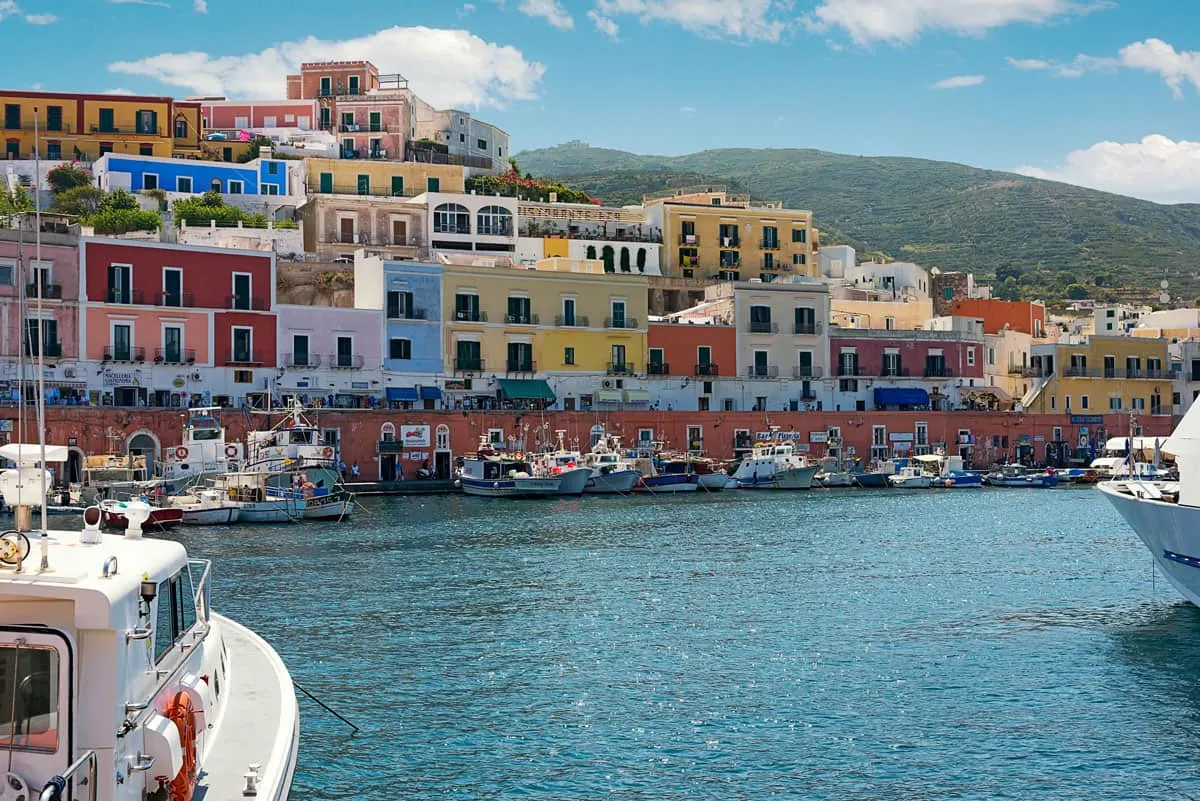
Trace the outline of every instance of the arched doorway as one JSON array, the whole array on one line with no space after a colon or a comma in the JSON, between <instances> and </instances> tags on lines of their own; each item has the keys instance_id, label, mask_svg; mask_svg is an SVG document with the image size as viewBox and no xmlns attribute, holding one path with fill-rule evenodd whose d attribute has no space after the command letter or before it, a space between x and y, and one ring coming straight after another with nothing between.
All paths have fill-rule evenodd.
<instances>
[{"instance_id":1,"label":"arched doorway","mask_svg":"<svg viewBox=\"0 0 1200 801\"><path fill-rule=\"evenodd\" d=\"M145 457L147 478L154 476L156 472L156 466L159 456L160 448L158 440L154 434L147 431L142 431L132 435L129 439L127 445L127 453L134 455L141 455Z\"/></svg>"},{"instance_id":2,"label":"arched doorway","mask_svg":"<svg viewBox=\"0 0 1200 801\"><path fill-rule=\"evenodd\" d=\"M86 460L84 452L80 449L76 447L69 448L68 458L64 466L63 479L64 483L69 484L78 484L82 483L84 475L84 467Z\"/></svg>"},{"instance_id":3,"label":"arched doorway","mask_svg":"<svg viewBox=\"0 0 1200 801\"><path fill-rule=\"evenodd\" d=\"M379 444L379 481L396 481L402 471L398 469L398 460L402 457L396 439L395 425L390 422L386 422L381 426Z\"/></svg>"},{"instance_id":4,"label":"arched doorway","mask_svg":"<svg viewBox=\"0 0 1200 801\"><path fill-rule=\"evenodd\" d=\"M450 445L450 431L448 425L442 424L435 429L435 455L434 468L436 478L444 480L451 478L453 460Z\"/></svg>"}]
</instances>

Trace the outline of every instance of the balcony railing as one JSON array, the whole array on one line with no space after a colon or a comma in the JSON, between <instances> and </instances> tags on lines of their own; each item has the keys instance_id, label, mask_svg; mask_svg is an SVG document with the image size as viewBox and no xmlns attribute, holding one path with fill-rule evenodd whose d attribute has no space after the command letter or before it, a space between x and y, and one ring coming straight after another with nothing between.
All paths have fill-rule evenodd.
<instances>
[{"instance_id":1,"label":"balcony railing","mask_svg":"<svg viewBox=\"0 0 1200 801\"><path fill-rule=\"evenodd\" d=\"M748 324L748 333L754 333L767 334L778 333L779 329L778 324L770 321L761 321L751 320Z\"/></svg>"},{"instance_id":2,"label":"balcony railing","mask_svg":"<svg viewBox=\"0 0 1200 801\"><path fill-rule=\"evenodd\" d=\"M747 368L747 377L751 378L762 379L778 378L779 374L779 369L777 365L752 365Z\"/></svg>"},{"instance_id":3,"label":"balcony railing","mask_svg":"<svg viewBox=\"0 0 1200 801\"><path fill-rule=\"evenodd\" d=\"M797 379L818 379L823 378L823 368L819 366L806 366L798 365L793 367L793 377Z\"/></svg>"},{"instance_id":4,"label":"balcony railing","mask_svg":"<svg viewBox=\"0 0 1200 801\"><path fill-rule=\"evenodd\" d=\"M362 369L364 362L364 357L360 354L339 354L329 354L326 361L331 369Z\"/></svg>"},{"instance_id":5,"label":"balcony railing","mask_svg":"<svg viewBox=\"0 0 1200 801\"><path fill-rule=\"evenodd\" d=\"M682 245L694 245L698 244L698 235L692 234L680 233L679 242Z\"/></svg>"},{"instance_id":6,"label":"balcony railing","mask_svg":"<svg viewBox=\"0 0 1200 801\"><path fill-rule=\"evenodd\" d=\"M425 309L415 308L405 309L389 308L387 312L387 319L392 320L423 320L427 319L427 313Z\"/></svg>"},{"instance_id":7,"label":"balcony railing","mask_svg":"<svg viewBox=\"0 0 1200 801\"><path fill-rule=\"evenodd\" d=\"M110 303L140 305L144 303L144 293L140 290L124 290L113 287L109 287L106 302Z\"/></svg>"},{"instance_id":8,"label":"balcony railing","mask_svg":"<svg viewBox=\"0 0 1200 801\"><path fill-rule=\"evenodd\" d=\"M634 329L638 328L638 322L636 318L628 317L605 317L605 328L618 329Z\"/></svg>"},{"instance_id":9,"label":"balcony railing","mask_svg":"<svg viewBox=\"0 0 1200 801\"><path fill-rule=\"evenodd\" d=\"M286 353L284 359L284 363L287 368L315 368L319 367L321 363L321 359L320 355L314 354L302 354Z\"/></svg>"},{"instance_id":10,"label":"balcony railing","mask_svg":"<svg viewBox=\"0 0 1200 801\"><path fill-rule=\"evenodd\" d=\"M635 374L635 368L633 364L629 362L609 362L607 365L607 375L627 376Z\"/></svg>"},{"instance_id":11,"label":"balcony railing","mask_svg":"<svg viewBox=\"0 0 1200 801\"><path fill-rule=\"evenodd\" d=\"M555 326L560 327L589 327L589 317L582 315L576 315L569 317L561 315L555 317Z\"/></svg>"},{"instance_id":12,"label":"balcony railing","mask_svg":"<svg viewBox=\"0 0 1200 801\"><path fill-rule=\"evenodd\" d=\"M658 363L652 362L647 365L647 374L650 375L664 376L670 374L669 364L665 363Z\"/></svg>"},{"instance_id":13,"label":"balcony railing","mask_svg":"<svg viewBox=\"0 0 1200 801\"><path fill-rule=\"evenodd\" d=\"M226 297L226 308L230 310L251 311L265 311L267 307L266 300L262 297L258 296L250 297L243 295L230 295Z\"/></svg>"},{"instance_id":14,"label":"balcony railing","mask_svg":"<svg viewBox=\"0 0 1200 801\"><path fill-rule=\"evenodd\" d=\"M61 358L62 354L62 346L60 342L45 342L41 347L41 355L47 358ZM35 342L26 342L26 352L29 357L36 357L39 355L39 343Z\"/></svg>"},{"instance_id":15,"label":"balcony railing","mask_svg":"<svg viewBox=\"0 0 1200 801\"><path fill-rule=\"evenodd\" d=\"M160 364L194 364L196 360L196 353L194 349L188 348L157 348L155 351L154 362Z\"/></svg>"},{"instance_id":16,"label":"balcony railing","mask_svg":"<svg viewBox=\"0 0 1200 801\"><path fill-rule=\"evenodd\" d=\"M60 123L57 128L51 128L43 121L39 121L37 128L43 134L52 135L66 133L73 133L73 129L71 125L65 122ZM16 121L11 125L6 121L0 119L0 130L13 131L22 131L31 132L35 130L34 122L30 121L26 122Z\"/></svg>"},{"instance_id":17,"label":"balcony railing","mask_svg":"<svg viewBox=\"0 0 1200 801\"><path fill-rule=\"evenodd\" d=\"M471 235L471 228L469 223L462 225L453 225L439 224L435 222L433 229L433 233L438 234L467 235Z\"/></svg>"},{"instance_id":18,"label":"balcony railing","mask_svg":"<svg viewBox=\"0 0 1200 801\"><path fill-rule=\"evenodd\" d=\"M761 241L759 248L763 250L777 250L781 249L780 240L767 240L765 239Z\"/></svg>"},{"instance_id":19,"label":"balcony railing","mask_svg":"<svg viewBox=\"0 0 1200 801\"><path fill-rule=\"evenodd\" d=\"M392 454L399 454L403 452L403 443L398 440L379 440L377 443L377 453L385 455Z\"/></svg>"},{"instance_id":20,"label":"balcony railing","mask_svg":"<svg viewBox=\"0 0 1200 801\"><path fill-rule=\"evenodd\" d=\"M927 378L949 378L954 376L953 370L947 367L943 367L927 366L924 371L924 376Z\"/></svg>"},{"instance_id":21,"label":"balcony railing","mask_svg":"<svg viewBox=\"0 0 1200 801\"><path fill-rule=\"evenodd\" d=\"M540 320L539 315L535 314L507 314L505 320L506 324L519 325L538 325Z\"/></svg>"},{"instance_id":22,"label":"balcony railing","mask_svg":"<svg viewBox=\"0 0 1200 801\"><path fill-rule=\"evenodd\" d=\"M519 373L531 374L536 373L536 363L530 360L516 359L509 359L506 363L506 372L510 374Z\"/></svg>"},{"instance_id":23,"label":"balcony railing","mask_svg":"<svg viewBox=\"0 0 1200 801\"><path fill-rule=\"evenodd\" d=\"M106 346L103 350L103 361L108 362L145 362L146 349L142 347L129 346L125 347Z\"/></svg>"},{"instance_id":24,"label":"balcony railing","mask_svg":"<svg viewBox=\"0 0 1200 801\"><path fill-rule=\"evenodd\" d=\"M838 377L864 377L869 373L866 369L861 367L856 364L853 365L839 364L837 372Z\"/></svg>"},{"instance_id":25,"label":"balcony railing","mask_svg":"<svg viewBox=\"0 0 1200 801\"><path fill-rule=\"evenodd\" d=\"M262 356L260 351L241 348L233 348L230 352L227 364L239 366L254 366L263 364Z\"/></svg>"},{"instance_id":26,"label":"balcony railing","mask_svg":"<svg viewBox=\"0 0 1200 801\"><path fill-rule=\"evenodd\" d=\"M155 128L151 126L139 125L131 127L104 126L96 124L91 126L91 133L98 134L134 135L149 136L163 136L163 131L162 127Z\"/></svg>"},{"instance_id":27,"label":"balcony railing","mask_svg":"<svg viewBox=\"0 0 1200 801\"><path fill-rule=\"evenodd\" d=\"M802 390L799 394L799 400L804 401L814 401L818 398L814 389L810 388L806 390Z\"/></svg>"},{"instance_id":28,"label":"balcony railing","mask_svg":"<svg viewBox=\"0 0 1200 801\"><path fill-rule=\"evenodd\" d=\"M699 363L694 366L694 374L698 377L715 377L720 376L719 365L711 362Z\"/></svg>"},{"instance_id":29,"label":"balcony railing","mask_svg":"<svg viewBox=\"0 0 1200 801\"><path fill-rule=\"evenodd\" d=\"M892 367L885 364L880 370L879 377L906 377L910 376L910 369L901 367Z\"/></svg>"},{"instance_id":30,"label":"balcony railing","mask_svg":"<svg viewBox=\"0 0 1200 801\"><path fill-rule=\"evenodd\" d=\"M486 311L482 311L476 310L472 311L468 310L456 310L454 316L456 322L488 322L488 316Z\"/></svg>"},{"instance_id":31,"label":"balcony railing","mask_svg":"<svg viewBox=\"0 0 1200 801\"><path fill-rule=\"evenodd\" d=\"M157 305L161 307L176 308L189 308L195 305L194 293L190 292L160 292L157 301Z\"/></svg>"},{"instance_id":32,"label":"balcony railing","mask_svg":"<svg viewBox=\"0 0 1200 801\"><path fill-rule=\"evenodd\" d=\"M47 283L40 284L40 294L43 299L49 299L62 300L62 288L61 284ZM27 298L37 298L39 294L39 285L36 283L26 285L25 292Z\"/></svg>"},{"instance_id":33,"label":"balcony railing","mask_svg":"<svg viewBox=\"0 0 1200 801\"><path fill-rule=\"evenodd\" d=\"M485 368L485 362L481 359L455 359L454 364L455 371L460 372L482 372Z\"/></svg>"},{"instance_id":34,"label":"balcony railing","mask_svg":"<svg viewBox=\"0 0 1200 801\"><path fill-rule=\"evenodd\" d=\"M357 195L367 197L413 197L420 193L407 188L395 192L389 185L379 186L369 186L365 188L360 187L356 184L329 184L324 187L318 186L317 194Z\"/></svg>"},{"instance_id":35,"label":"balcony railing","mask_svg":"<svg viewBox=\"0 0 1200 801\"><path fill-rule=\"evenodd\" d=\"M823 323L819 322L805 324L794 324L793 329L794 335L812 336L823 334Z\"/></svg>"}]
</instances>

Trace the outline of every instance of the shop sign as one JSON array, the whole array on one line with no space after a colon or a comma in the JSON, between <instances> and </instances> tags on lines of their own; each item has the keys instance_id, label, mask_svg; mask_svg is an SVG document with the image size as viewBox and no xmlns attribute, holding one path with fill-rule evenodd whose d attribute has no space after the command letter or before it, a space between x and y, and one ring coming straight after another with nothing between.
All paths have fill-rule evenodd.
<instances>
[{"instance_id":1,"label":"shop sign","mask_svg":"<svg viewBox=\"0 0 1200 801\"><path fill-rule=\"evenodd\" d=\"M431 443L430 436L430 427L427 425L402 425L400 429L400 438L406 451L412 448L429 448Z\"/></svg>"}]
</instances>

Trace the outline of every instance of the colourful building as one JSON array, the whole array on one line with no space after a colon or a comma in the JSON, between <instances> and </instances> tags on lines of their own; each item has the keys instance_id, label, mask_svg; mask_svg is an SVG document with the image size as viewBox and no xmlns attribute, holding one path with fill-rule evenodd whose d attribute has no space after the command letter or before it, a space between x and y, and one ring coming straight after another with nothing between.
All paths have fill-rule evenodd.
<instances>
[{"instance_id":1,"label":"colourful building","mask_svg":"<svg viewBox=\"0 0 1200 801\"><path fill-rule=\"evenodd\" d=\"M1094 336L1077 344L1060 343L1032 346L1029 369L1024 373L1034 384L1022 401L1026 410L1035 413L1096 414L1131 411L1138 414L1169 415L1173 412L1173 391L1166 340L1108 336Z\"/></svg>"},{"instance_id":2,"label":"colourful building","mask_svg":"<svg viewBox=\"0 0 1200 801\"><path fill-rule=\"evenodd\" d=\"M308 407L314 404L337 408L367 408L383 400L381 332L378 312L368 309L305 306L279 304L275 309L278 328L276 361L283 369L274 383L275 394L287 406L293 398Z\"/></svg>"},{"instance_id":3,"label":"colourful building","mask_svg":"<svg viewBox=\"0 0 1200 801\"><path fill-rule=\"evenodd\" d=\"M733 281L755 278L770 281L781 275L816 276L819 268L814 257L818 243L811 212L784 208L779 204L755 204L746 196L734 196L723 190L677 190L666 197L648 198L645 203L646 222L651 230L661 231L666 253L663 262L663 275L691 278Z\"/></svg>"},{"instance_id":4,"label":"colourful building","mask_svg":"<svg viewBox=\"0 0 1200 801\"><path fill-rule=\"evenodd\" d=\"M443 192L460 193L464 191L465 174L462 167L447 165L410 162L366 161L339 159L312 158L306 160L307 176L310 193L348 195L395 197L412 197L427 192Z\"/></svg>"},{"instance_id":5,"label":"colourful building","mask_svg":"<svg viewBox=\"0 0 1200 801\"><path fill-rule=\"evenodd\" d=\"M303 173L293 174L291 160L261 158L240 164L142 156L105 154L93 166L93 175L98 187L106 191L122 188L134 192L157 189L182 195L201 194L210 190L232 196L257 195L282 198L291 197L292 203L304 196Z\"/></svg>"},{"instance_id":6,"label":"colourful building","mask_svg":"<svg viewBox=\"0 0 1200 801\"><path fill-rule=\"evenodd\" d=\"M199 103L205 131L238 131L250 129L266 129L293 128L303 130L314 130L318 118L317 103L311 99L269 100L264 101L246 100L233 100L210 98L188 98Z\"/></svg>"},{"instance_id":7,"label":"colourful building","mask_svg":"<svg viewBox=\"0 0 1200 801\"><path fill-rule=\"evenodd\" d=\"M914 297L910 299L895 301L852 299L833 297L831 301L831 317L833 324L846 328L858 328L890 330L923 330L932 317L933 303L928 297Z\"/></svg>"},{"instance_id":8,"label":"colourful building","mask_svg":"<svg viewBox=\"0 0 1200 801\"><path fill-rule=\"evenodd\" d=\"M655 375L689 377L708 379L736 375L737 365L737 330L735 326L722 324L691 324L680 322L651 323L648 330L648 375Z\"/></svg>"},{"instance_id":9,"label":"colourful building","mask_svg":"<svg viewBox=\"0 0 1200 801\"><path fill-rule=\"evenodd\" d=\"M4 141L6 159L32 159L36 123L41 157L48 160L96 159L106 153L136 154L150 156L186 158L201 158L202 127L198 103L174 100L170 97L63 93L0 90L0 136Z\"/></svg>"},{"instance_id":10,"label":"colourful building","mask_svg":"<svg viewBox=\"0 0 1200 801\"><path fill-rule=\"evenodd\" d=\"M368 256L360 250L355 257L355 307L376 310L383 327L383 368L388 374L387 401L412 404L418 400L435 400L441 396L434 393L444 372L441 323L443 319L442 283L443 268L439 265L390 260Z\"/></svg>"},{"instance_id":11,"label":"colourful building","mask_svg":"<svg viewBox=\"0 0 1200 801\"><path fill-rule=\"evenodd\" d=\"M1027 334L1039 339L1045 336L1047 319L1045 305L1039 302L1008 301L991 298L956 298L951 301L951 316L982 320L986 334L998 334L1006 330L1010 330Z\"/></svg>"}]
</instances>

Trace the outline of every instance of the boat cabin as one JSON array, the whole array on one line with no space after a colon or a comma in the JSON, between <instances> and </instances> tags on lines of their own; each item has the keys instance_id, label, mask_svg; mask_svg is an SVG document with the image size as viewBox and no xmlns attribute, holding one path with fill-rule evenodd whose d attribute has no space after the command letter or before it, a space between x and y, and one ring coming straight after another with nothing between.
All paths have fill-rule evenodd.
<instances>
[{"instance_id":1,"label":"boat cabin","mask_svg":"<svg viewBox=\"0 0 1200 801\"><path fill-rule=\"evenodd\" d=\"M462 476L466 478L496 481L506 478L519 478L533 476L532 466L524 460L504 457L492 457L484 459L476 459L468 458L464 460Z\"/></svg>"}]
</instances>

